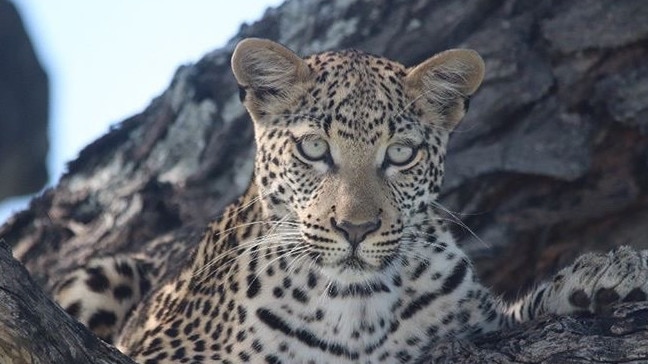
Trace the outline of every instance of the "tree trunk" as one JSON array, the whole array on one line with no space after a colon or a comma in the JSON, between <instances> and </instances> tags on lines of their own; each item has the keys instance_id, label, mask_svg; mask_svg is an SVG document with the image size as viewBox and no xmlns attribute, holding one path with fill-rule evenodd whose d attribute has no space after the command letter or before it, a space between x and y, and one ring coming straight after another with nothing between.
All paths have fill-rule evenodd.
<instances>
[{"instance_id":1,"label":"tree trunk","mask_svg":"<svg viewBox=\"0 0 648 364\"><path fill-rule=\"evenodd\" d=\"M607 250L622 243L648 249L648 11L644 0L510 1L475 0L437 1L343 1L293 0L267 12L259 22L244 26L228 45L207 55L194 65L178 69L169 88L143 112L128 119L84 149L57 186L34 199L29 208L13 217L0 230L1 235L41 288L48 293L59 276L94 256L139 251L169 263L164 267L168 276L185 262L204 226L246 187L252 170L253 140L251 124L238 99L237 88L228 66L235 42L249 36L272 38L303 54L330 49L356 47L412 65L441 50L457 46L477 49L487 62L487 76L481 90L473 98L468 116L453 135L446 166L447 175L441 201L452 213L462 245L473 258L484 283L510 298L586 250ZM451 362L529 361L570 362L648 360L647 348L636 343L647 339L648 305L638 304L619 308L610 316L594 318L547 318L509 332L491 335L473 344L450 341L433 349ZM73 324L53 306L9 256L0 257L3 302L18 302L1 308L2 327L39 326L44 317L53 320L40 331L0 336L0 348L22 348L34 358L48 358L31 343L51 348L63 344L69 351L95 353L105 346L91 343L87 331ZM160 243L173 240L186 242L180 250L160 250ZM58 332L73 341L63 342L55 339Z\"/></svg>"}]
</instances>

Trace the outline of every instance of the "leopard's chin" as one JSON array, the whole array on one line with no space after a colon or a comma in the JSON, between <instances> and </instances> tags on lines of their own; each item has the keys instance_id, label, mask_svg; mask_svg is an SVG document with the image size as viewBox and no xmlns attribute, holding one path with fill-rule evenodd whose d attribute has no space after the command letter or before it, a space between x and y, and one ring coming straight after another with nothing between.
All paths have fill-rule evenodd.
<instances>
[{"instance_id":1,"label":"leopard's chin","mask_svg":"<svg viewBox=\"0 0 648 364\"><path fill-rule=\"evenodd\" d=\"M385 270L384 267L374 265L357 256L348 256L327 264L319 264L320 269L329 280L343 285L364 284L367 282L376 281L380 281L385 274Z\"/></svg>"},{"instance_id":2,"label":"leopard's chin","mask_svg":"<svg viewBox=\"0 0 648 364\"><path fill-rule=\"evenodd\" d=\"M356 255L352 255L345 258L338 264L341 268L345 270L358 271L364 271L373 269L373 267L367 262L361 258Z\"/></svg>"}]
</instances>

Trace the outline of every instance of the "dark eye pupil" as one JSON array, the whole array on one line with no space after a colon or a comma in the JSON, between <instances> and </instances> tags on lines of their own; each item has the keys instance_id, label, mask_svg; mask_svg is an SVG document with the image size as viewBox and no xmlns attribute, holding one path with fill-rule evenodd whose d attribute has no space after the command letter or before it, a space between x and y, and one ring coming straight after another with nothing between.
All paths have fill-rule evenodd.
<instances>
[{"instance_id":1,"label":"dark eye pupil","mask_svg":"<svg viewBox=\"0 0 648 364\"><path fill-rule=\"evenodd\" d=\"M312 148L314 153L317 154L319 154L323 152L323 149L322 151L323 146L321 142L319 141L313 141L311 147Z\"/></svg>"},{"instance_id":2,"label":"dark eye pupil","mask_svg":"<svg viewBox=\"0 0 648 364\"><path fill-rule=\"evenodd\" d=\"M406 149L405 148L401 146L396 146L398 147L395 147L394 153L397 158L400 157L404 157L405 155Z\"/></svg>"}]
</instances>

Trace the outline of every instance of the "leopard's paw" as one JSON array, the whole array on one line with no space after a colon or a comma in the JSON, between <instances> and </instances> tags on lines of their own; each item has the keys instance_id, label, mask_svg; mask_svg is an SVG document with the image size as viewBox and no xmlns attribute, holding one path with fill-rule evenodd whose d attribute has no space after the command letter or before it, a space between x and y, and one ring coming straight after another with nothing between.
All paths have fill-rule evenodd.
<instances>
[{"instance_id":1,"label":"leopard's paw","mask_svg":"<svg viewBox=\"0 0 648 364\"><path fill-rule=\"evenodd\" d=\"M588 253L580 257L570 266L563 269L555 275L552 281L548 283L543 299L543 308L545 312L556 314L567 314L579 312L600 313L608 311L612 305L622 302L628 302L643 301L647 299L648 287L648 251L639 251L624 245L607 253Z\"/></svg>"}]
</instances>

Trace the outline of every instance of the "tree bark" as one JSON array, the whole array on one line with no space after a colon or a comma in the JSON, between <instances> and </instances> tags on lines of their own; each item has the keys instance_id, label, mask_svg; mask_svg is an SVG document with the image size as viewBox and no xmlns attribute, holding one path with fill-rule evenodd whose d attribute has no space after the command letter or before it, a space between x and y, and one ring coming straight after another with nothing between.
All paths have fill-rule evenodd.
<instances>
[{"instance_id":1,"label":"tree bark","mask_svg":"<svg viewBox=\"0 0 648 364\"><path fill-rule=\"evenodd\" d=\"M473 343L454 340L445 341L433 348L431 355L437 362L460 363L591 363L622 363L633 362L638 363L648 361L648 348L645 344L648 339L648 303L644 302L638 304L617 306L609 315L594 317L547 317L505 332L500 332L483 336Z\"/></svg>"},{"instance_id":2,"label":"tree bark","mask_svg":"<svg viewBox=\"0 0 648 364\"><path fill-rule=\"evenodd\" d=\"M229 69L229 59L236 41L251 36L272 38L303 54L330 49L356 47L411 65L449 47L470 47L482 53L488 67L485 82L472 101L469 114L453 135L446 165L446 179L441 201L452 212L462 247L471 254L484 282L509 298L587 250L607 250L624 243L648 249L648 31L648 8L643 0L492 1L488 0L425 1L363 0L336 2L312 0L293 0L267 12L259 22L243 26L238 35L223 48L210 53L194 65L179 68L170 85L145 111L128 119L83 150L56 187L45 192L0 228L0 235L46 294L64 273L96 255L140 252L165 262L163 274L170 277L186 260L204 226L246 187L252 170L253 138L251 124L238 100L237 87ZM506 361L556 362L648 360L639 342L646 339L646 304L620 307L612 316L592 318L549 318L470 344L450 340L433 350L452 362ZM63 328L72 325L50 305L37 287L21 277L17 263L3 258L0 285L8 287L10 273L25 283L8 290L15 302L27 302L35 294L39 306L7 306L2 313L3 326L10 327L48 317ZM88 350L87 332L78 326L64 335L80 339L69 350ZM44 347L57 344L46 327L43 332L29 334ZM26 307L32 310L33 320L18 321L16 311ZM6 347L23 347L20 335ZM181 241L174 249L162 249L168 241Z\"/></svg>"}]
</instances>

